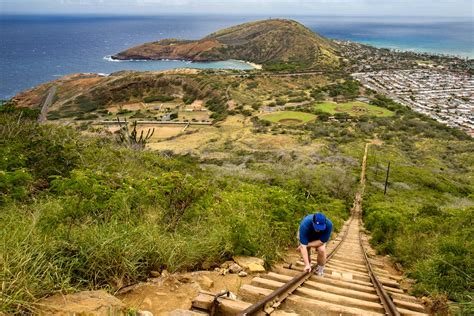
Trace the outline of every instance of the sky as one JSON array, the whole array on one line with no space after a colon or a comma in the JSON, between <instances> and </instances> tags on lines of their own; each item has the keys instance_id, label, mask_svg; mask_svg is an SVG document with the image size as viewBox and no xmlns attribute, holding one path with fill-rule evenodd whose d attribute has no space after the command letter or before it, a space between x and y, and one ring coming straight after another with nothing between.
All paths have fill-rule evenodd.
<instances>
[{"instance_id":1,"label":"sky","mask_svg":"<svg viewBox=\"0 0 474 316\"><path fill-rule=\"evenodd\" d=\"M416 16L439 17L474 17L473 0L0 0L0 14L99 14L130 15L157 15L174 13L189 14L201 14L205 13L226 14L271 15L332 15L355 16Z\"/></svg>"}]
</instances>

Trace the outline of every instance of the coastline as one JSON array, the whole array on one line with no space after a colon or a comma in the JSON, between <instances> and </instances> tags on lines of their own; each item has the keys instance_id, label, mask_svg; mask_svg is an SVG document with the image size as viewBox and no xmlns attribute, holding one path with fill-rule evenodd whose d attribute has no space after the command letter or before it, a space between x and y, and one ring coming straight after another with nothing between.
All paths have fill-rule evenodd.
<instances>
[{"instance_id":1,"label":"coastline","mask_svg":"<svg viewBox=\"0 0 474 316\"><path fill-rule=\"evenodd\" d=\"M388 49L394 52L399 53L414 53L424 55L429 55L443 57L452 58L469 59L474 59L474 52L463 52L453 51L437 50L433 48L412 47L395 44L388 43L375 41L358 41L358 43L371 46L380 49Z\"/></svg>"},{"instance_id":2,"label":"coastline","mask_svg":"<svg viewBox=\"0 0 474 316\"><path fill-rule=\"evenodd\" d=\"M260 64L255 63L242 60L237 60L237 61L245 63L253 67L258 70L262 70L263 66Z\"/></svg>"},{"instance_id":3,"label":"coastline","mask_svg":"<svg viewBox=\"0 0 474 316\"><path fill-rule=\"evenodd\" d=\"M254 68L255 69L260 70L264 67L260 64L254 63L249 61L233 59L224 60L220 61L197 61L182 59L165 59L167 58L161 59L117 59L113 58L113 55L108 55L103 57L104 60L111 62L148 62L152 61L169 62L183 62L187 64L202 64L218 62L230 62L234 61L246 64Z\"/></svg>"}]
</instances>

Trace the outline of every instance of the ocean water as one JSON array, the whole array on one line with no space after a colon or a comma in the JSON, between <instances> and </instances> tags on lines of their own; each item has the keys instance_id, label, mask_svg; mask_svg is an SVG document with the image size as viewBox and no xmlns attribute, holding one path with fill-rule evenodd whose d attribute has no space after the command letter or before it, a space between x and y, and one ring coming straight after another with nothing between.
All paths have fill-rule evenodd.
<instances>
[{"instance_id":1,"label":"ocean water","mask_svg":"<svg viewBox=\"0 0 474 316\"><path fill-rule=\"evenodd\" d=\"M467 58L474 58L474 17L468 18L433 18L411 17L407 18L399 17L325 17L321 18L303 17L298 20L313 30L330 38L350 40L375 46L407 51L425 52L439 54L454 55Z\"/></svg>"},{"instance_id":2,"label":"ocean water","mask_svg":"<svg viewBox=\"0 0 474 316\"><path fill-rule=\"evenodd\" d=\"M134 61L115 62L104 58L140 43L167 38L198 39L216 30L236 24L269 17L257 16L224 16L220 15L200 16L119 17L79 16L10 16L0 15L0 98L8 98L23 90L44 82L56 79L67 74L81 72L109 73L121 70L159 70L184 67L251 69L250 65L236 61L230 61L211 63L191 63L180 61ZM296 19L315 31L330 38L353 40L383 47L458 55L473 58L474 54L473 19L441 19L334 17L291 16L286 18Z\"/></svg>"}]
</instances>

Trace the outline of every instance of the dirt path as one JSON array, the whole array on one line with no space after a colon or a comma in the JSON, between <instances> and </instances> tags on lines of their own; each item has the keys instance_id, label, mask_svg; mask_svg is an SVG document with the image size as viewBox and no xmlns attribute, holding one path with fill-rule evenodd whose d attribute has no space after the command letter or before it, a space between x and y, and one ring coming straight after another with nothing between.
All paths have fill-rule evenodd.
<instances>
[{"instance_id":1,"label":"dirt path","mask_svg":"<svg viewBox=\"0 0 474 316\"><path fill-rule=\"evenodd\" d=\"M46 99L44 103L43 104L40 115L39 114L38 121L40 123L45 122L47 119L47 115L49 108L49 107L52 103L54 97L57 91L57 87L56 86L52 86L49 91Z\"/></svg>"}]
</instances>

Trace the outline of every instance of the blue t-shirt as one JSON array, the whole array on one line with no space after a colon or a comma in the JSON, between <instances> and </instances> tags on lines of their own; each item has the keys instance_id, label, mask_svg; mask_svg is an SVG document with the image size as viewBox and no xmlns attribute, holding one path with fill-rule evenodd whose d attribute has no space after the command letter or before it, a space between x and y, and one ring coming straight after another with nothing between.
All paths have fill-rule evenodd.
<instances>
[{"instance_id":1,"label":"blue t-shirt","mask_svg":"<svg viewBox=\"0 0 474 316\"><path fill-rule=\"evenodd\" d=\"M313 225L313 218L314 214L308 215L301 221L299 231L299 239L301 244L306 246L310 241L320 240L324 243L328 241L332 232L332 222L326 218L326 229L323 231L316 232Z\"/></svg>"}]
</instances>

